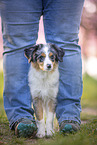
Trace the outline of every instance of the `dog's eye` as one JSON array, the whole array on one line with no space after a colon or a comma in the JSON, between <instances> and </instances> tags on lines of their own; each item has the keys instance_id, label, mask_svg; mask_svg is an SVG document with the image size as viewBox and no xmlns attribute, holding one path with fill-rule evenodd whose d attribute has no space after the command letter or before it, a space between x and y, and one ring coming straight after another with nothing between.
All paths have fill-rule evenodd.
<instances>
[{"instance_id":1,"label":"dog's eye","mask_svg":"<svg viewBox=\"0 0 97 145\"><path fill-rule=\"evenodd\" d=\"M39 59L40 62L43 62L44 60L44 56L40 56Z\"/></svg>"},{"instance_id":2,"label":"dog's eye","mask_svg":"<svg viewBox=\"0 0 97 145\"><path fill-rule=\"evenodd\" d=\"M53 62L54 60L54 55L51 55L50 58Z\"/></svg>"}]
</instances>

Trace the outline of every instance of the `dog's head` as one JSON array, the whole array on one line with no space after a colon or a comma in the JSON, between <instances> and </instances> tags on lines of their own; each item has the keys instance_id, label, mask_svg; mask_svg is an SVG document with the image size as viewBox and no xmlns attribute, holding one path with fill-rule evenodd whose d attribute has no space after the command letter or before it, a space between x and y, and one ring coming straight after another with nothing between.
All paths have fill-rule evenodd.
<instances>
[{"instance_id":1,"label":"dog's head","mask_svg":"<svg viewBox=\"0 0 97 145\"><path fill-rule=\"evenodd\" d=\"M36 66L37 68L42 70L45 71L52 71L55 67L57 63L58 65L58 61L62 62L63 60L64 53L63 49L60 48L54 44L46 43L48 44L42 44L34 45L33 47L26 49L25 50L25 55L28 59L30 63L31 62L35 68Z\"/></svg>"}]
</instances>

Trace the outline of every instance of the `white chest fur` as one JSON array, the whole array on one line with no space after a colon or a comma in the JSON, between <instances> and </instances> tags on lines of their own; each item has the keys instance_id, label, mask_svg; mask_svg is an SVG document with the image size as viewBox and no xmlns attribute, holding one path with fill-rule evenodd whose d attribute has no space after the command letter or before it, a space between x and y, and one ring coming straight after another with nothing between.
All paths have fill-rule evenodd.
<instances>
[{"instance_id":1,"label":"white chest fur","mask_svg":"<svg viewBox=\"0 0 97 145\"><path fill-rule=\"evenodd\" d=\"M39 97L43 97L41 98L45 101L49 98L53 99L54 98L57 96L59 83L59 76L58 67L56 67L56 68L53 72L43 71L42 70L38 71L37 71L31 64L28 76L29 85L32 97L32 98Z\"/></svg>"}]
</instances>

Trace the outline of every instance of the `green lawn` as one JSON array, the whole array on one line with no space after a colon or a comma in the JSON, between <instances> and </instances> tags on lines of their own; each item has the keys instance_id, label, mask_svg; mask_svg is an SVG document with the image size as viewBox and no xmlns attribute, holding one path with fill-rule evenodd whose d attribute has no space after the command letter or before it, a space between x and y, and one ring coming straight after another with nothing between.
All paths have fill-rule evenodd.
<instances>
[{"instance_id":1,"label":"green lawn","mask_svg":"<svg viewBox=\"0 0 97 145\"><path fill-rule=\"evenodd\" d=\"M14 131L11 131L9 128L9 123L5 114L3 104L3 74L4 73L0 72L0 145L29 145L33 144L40 145L87 145L96 145L97 143L97 81L93 79L87 75L84 75L83 80L83 94L81 102L82 106L82 110L81 117L82 121L86 121L87 123L81 125L81 130L76 133L73 134L61 135L58 133L55 134L52 138L46 139L47 138L42 139L24 138L18 138L14 135ZM55 126L57 129L57 124L55 119Z\"/></svg>"},{"instance_id":2,"label":"green lawn","mask_svg":"<svg viewBox=\"0 0 97 145\"><path fill-rule=\"evenodd\" d=\"M83 78L83 89L82 104L82 108L84 108L88 107L93 109L97 109L97 80L95 80L87 75L86 73Z\"/></svg>"}]
</instances>

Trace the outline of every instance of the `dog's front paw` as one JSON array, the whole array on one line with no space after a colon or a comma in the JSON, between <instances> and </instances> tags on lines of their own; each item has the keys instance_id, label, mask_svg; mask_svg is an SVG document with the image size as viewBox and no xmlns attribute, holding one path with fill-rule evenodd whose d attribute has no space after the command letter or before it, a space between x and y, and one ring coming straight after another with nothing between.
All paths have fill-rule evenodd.
<instances>
[{"instance_id":1,"label":"dog's front paw","mask_svg":"<svg viewBox=\"0 0 97 145\"><path fill-rule=\"evenodd\" d=\"M45 130L38 130L37 134L35 135L39 138L41 138L45 137Z\"/></svg>"},{"instance_id":2,"label":"dog's front paw","mask_svg":"<svg viewBox=\"0 0 97 145\"><path fill-rule=\"evenodd\" d=\"M37 125L38 129L36 136L39 138L43 138L45 135L45 124L44 120L40 120L42 121L37 121Z\"/></svg>"},{"instance_id":3,"label":"dog's front paw","mask_svg":"<svg viewBox=\"0 0 97 145\"><path fill-rule=\"evenodd\" d=\"M48 137L52 136L54 133L54 132L53 128L47 128L46 135Z\"/></svg>"}]
</instances>

